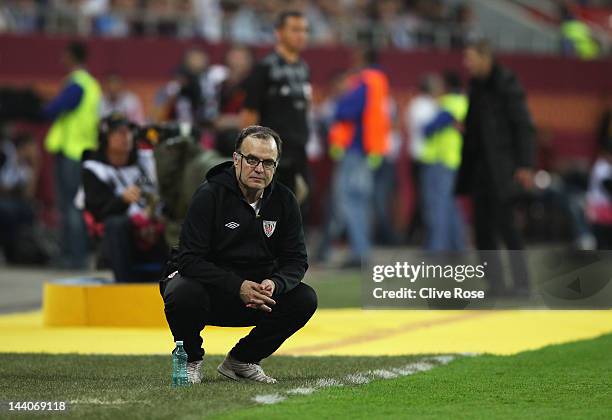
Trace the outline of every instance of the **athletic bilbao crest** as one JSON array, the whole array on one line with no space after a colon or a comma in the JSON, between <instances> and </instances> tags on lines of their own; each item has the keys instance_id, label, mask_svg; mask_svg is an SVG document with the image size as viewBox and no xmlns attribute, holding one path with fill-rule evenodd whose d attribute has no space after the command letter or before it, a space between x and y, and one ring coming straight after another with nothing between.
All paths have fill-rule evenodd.
<instances>
[{"instance_id":1,"label":"athletic bilbao crest","mask_svg":"<svg viewBox=\"0 0 612 420\"><path fill-rule=\"evenodd\" d=\"M276 225L277 221L268 221L264 220L263 223L263 227L265 235L269 238L271 237L274 232Z\"/></svg>"}]
</instances>

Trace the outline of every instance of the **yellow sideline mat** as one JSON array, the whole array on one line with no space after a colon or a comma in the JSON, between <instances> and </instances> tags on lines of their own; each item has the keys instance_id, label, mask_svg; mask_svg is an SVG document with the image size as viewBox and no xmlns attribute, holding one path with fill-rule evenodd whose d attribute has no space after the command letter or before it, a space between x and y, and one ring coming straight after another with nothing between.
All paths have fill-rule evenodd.
<instances>
[{"instance_id":1,"label":"yellow sideline mat","mask_svg":"<svg viewBox=\"0 0 612 420\"><path fill-rule=\"evenodd\" d=\"M434 353L476 353L511 354L552 344L590 338L612 331L612 311L369 311L358 309L319 309L307 326L287 341L276 354L290 355L388 355ZM98 354L166 354L174 347L169 329L161 328L65 327L44 327L41 312L37 311L0 316L0 352L30 352ZM250 328L229 328L207 327L203 333L205 348L208 354L225 354L239 338L248 332Z\"/></svg>"}]
</instances>

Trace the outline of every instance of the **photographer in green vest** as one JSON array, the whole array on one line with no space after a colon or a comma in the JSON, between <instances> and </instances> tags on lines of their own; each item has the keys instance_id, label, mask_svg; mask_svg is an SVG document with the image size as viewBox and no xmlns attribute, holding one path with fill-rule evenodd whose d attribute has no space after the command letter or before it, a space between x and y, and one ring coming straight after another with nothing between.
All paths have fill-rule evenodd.
<instances>
[{"instance_id":1,"label":"photographer in green vest","mask_svg":"<svg viewBox=\"0 0 612 420\"><path fill-rule=\"evenodd\" d=\"M68 45L63 60L69 71L62 90L43 110L44 116L53 122L45 141L46 150L54 156L55 184L56 203L61 219L61 259L58 264L65 269L86 269L87 247L87 236L81 213L75 206L73 201L81 182L81 156L84 150L97 148L97 129L101 92L99 84L84 68L87 57L87 50L83 44L74 42Z\"/></svg>"}]
</instances>

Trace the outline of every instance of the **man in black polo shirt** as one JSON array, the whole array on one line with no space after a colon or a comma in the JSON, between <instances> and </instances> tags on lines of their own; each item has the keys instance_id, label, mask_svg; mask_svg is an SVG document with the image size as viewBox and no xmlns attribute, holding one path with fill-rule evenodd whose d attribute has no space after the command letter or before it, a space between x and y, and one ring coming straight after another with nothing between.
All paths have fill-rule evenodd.
<instances>
[{"instance_id":1,"label":"man in black polo shirt","mask_svg":"<svg viewBox=\"0 0 612 420\"><path fill-rule=\"evenodd\" d=\"M300 54L307 44L308 32L308 24L302 13L295 11L288 11L280 14L276 23L276 33L277 43L274 51L256 65L247 82L246 96L242 118L243 127L258 124L269 127L276 131L283 140L283 158L278 168L277 179L291 189L300 199L300 185L306 186L307 161L305 146L309 136L307 116L311 98L311 86L309 80L309 70L307 64L300 58Z\"/></svg>"}]
</instances>

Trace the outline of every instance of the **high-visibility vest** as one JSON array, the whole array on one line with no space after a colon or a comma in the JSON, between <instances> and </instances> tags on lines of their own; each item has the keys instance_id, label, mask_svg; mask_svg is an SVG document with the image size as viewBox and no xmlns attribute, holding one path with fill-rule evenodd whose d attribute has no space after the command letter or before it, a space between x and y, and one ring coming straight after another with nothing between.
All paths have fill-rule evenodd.
<instances>
[{"instance_id":1,"label":"high-visibility vest","mask_svg":"<svg viewBox=\"0 0 612 420\"><path fill-rule=\"evenodd\" d=\"M578 20L568 20L562 24L561 31L564 37L571 41L577 56L582 59L587 60L594 59L599 56L599 46L595 40L593 39L591 31L588 25Z\"/></svg>"},{"instance_id":2,"label":"high-visibility vest","mask_svg":"<svg viewBox=\"0 0 612 420\"><path fill-rule=\"evenodd\" d=\"M366 98L365 107L362 116L362 134L363 148L366 154L385 155L389 149L389 138L391 126L389 107L389 87L388 80L385 74L379 70L373 69L364 69L354 81L355 86L360 82L364 83L366 87ZM353 122L340 121L333 124L329 133L330 144L343 149L347 149L354 139L355 129Z\"/></svg>"},{"instance_id":3,"label":"high-visibility vest","mask_svg":"<svg viewBox=\"0 0 612 420\"><path fill-rule=\"evenodd\" d=\"M55 120L46 136L45 143L46 150L52 153L61 153L72 160L80 160L84 150L97 148L97 133L98 117L101 95L101 90L97 81L85 70L80 69L71 73L68 78L68 83L75 83L82 88L83 94L78 106L73 110L62 114Z\"/></svg>"},{"instance_id":4,"label":"high-visibility vest","mask_svg":"<svg viewBox=\"0 0 612 420\"><path fill-rule=\"evenodd\" d=\"M441 163L451 169L457 169L461 162L461 152L463 143L462 136L458 129L454 125L450 125L435 132L425 140L422 157L423 162L429 164ZM456 122L463 123L466 117L468 108L468 101L465 95L452 93L444 95L439 99L441 109L451 114Z\"/></svg>"}]
</instances>

